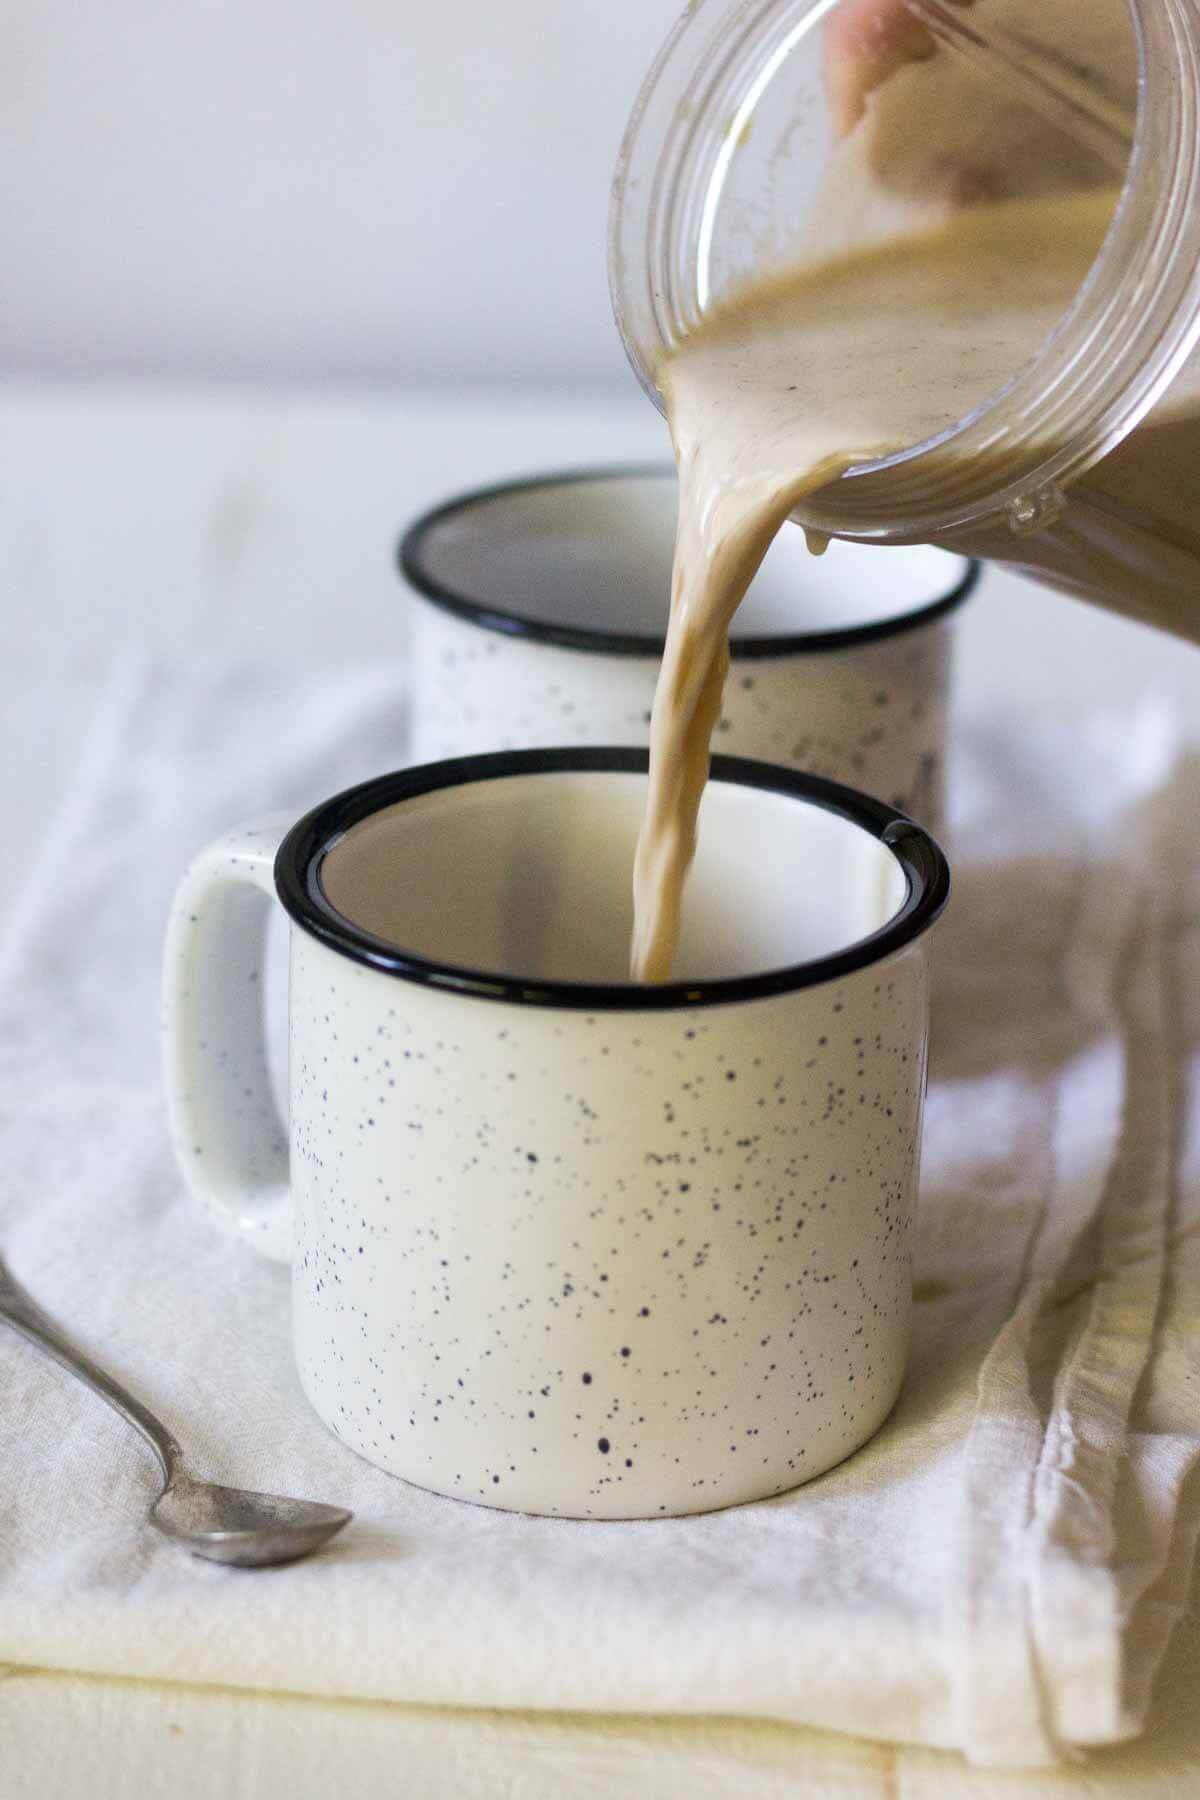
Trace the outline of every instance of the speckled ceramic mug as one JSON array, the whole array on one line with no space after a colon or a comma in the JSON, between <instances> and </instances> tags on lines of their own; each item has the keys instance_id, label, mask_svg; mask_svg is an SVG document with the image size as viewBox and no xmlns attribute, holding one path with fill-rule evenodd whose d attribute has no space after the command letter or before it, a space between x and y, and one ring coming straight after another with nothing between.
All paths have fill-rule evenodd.
<instances>
[{"instance_id":1,"label":"speckled ceramic mug","mask_svg":"<svg viewBox=\"0 0 1200 1800\"><path fill-rule=\"evenodd\" d=\"M411 752L417 762L487 750L569 743L646 743L667 615L677 506L677 481L672 468L589 470L530 479L463 495L417 520L400 544L400 565L415 595ZM738 615L716 749L816 773L877 795L939 834L943 824L947 716L959 609L976 584L979 566L931 547L884 548L835 542L823 558L813 558L799 529L788 525L775 542Z\"/></svg>"},{"instance_id":2,"label":"speckled ceramic mug","mask_svg":"<svg viewBox=\"0 0 1200 1800\"><path fill-rule=\"evenodd\" d=\"M289 830L280 821L235 832L198 857L176 896L166 951L166 1072L175 1147L192 1190L220 1218L268 1253L293 1260L295 1349L302 1382L320 1418L365 1458L429 1490L507 1509L598 1519L687 1514L774 1495L821 1473L866 1441L890 1411L905 1370L911 1297L910 1256L926 1066L928 933L948 897L948 869L932 839L886 806L816 778L719 757L704 804L676 980L652 989L628 983L629 871L646 789L644 752L575 749L490 755L391 774L330 800ZM265 894L290 914L290 1159L265 1074L261 996Z\"/></svg>"}]
</instances>

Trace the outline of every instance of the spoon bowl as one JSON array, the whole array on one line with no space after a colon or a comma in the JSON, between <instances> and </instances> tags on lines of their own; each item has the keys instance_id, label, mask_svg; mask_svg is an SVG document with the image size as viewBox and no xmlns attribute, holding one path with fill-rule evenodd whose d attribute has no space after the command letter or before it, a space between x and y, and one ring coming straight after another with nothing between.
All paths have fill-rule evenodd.
<instances>
[{"instance_id":1,"label":"spoon bowl","mask_svg":"<svg viewBox=\"0 0 1200 1800\"><path fill-rule=\"evenodd\" d=\"M149 1512L150 1520L160 1531L193 1554L212 1561L244 1568L275 1566L294 1561L313 1553L344 1527L353 1515L347 1510L322 1503L234 1488L198 1480L179 1472Z\"/></svg>"}]
</instances>

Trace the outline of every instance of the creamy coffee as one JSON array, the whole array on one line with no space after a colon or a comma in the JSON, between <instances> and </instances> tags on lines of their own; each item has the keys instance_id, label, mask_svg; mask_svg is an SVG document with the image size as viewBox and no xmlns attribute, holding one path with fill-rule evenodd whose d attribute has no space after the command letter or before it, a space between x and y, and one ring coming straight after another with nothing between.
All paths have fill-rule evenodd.
<instances>
[{"instance_id":1,"label":"creamy coffee","mask_svg":"<svg viewBox=\"0 0 1200 1800\"><path fill-rule=\"evenodd\" d=\"M680 473L680 510L668 637L652 720L650 794L635 866L634 978L650 982L667 980L678 935L683 882L695 848L696 821L707 775L709 739L719 716L731 620L774 536L801 500L854 466L936 436L1001 387L1029 358L1067 310L1097 252L1112 214L1115 195L1105 190L1079 196L1004 203L960 213L938 227L864 252L852 253L735 292L694 331L660 371Z\"/></svg>"},{"instance_id":2,"label":"creamy coffee","mask_svg":"<svg viewBox=\"0 0 1200 1800\"><path fill-rule=\"evenodd\" d=\"M681 504L668 640L653 719L650 801L636 860L633 974L644 981L667 978L706 772L709 734L719 714L729 623L773 535L806 498L856 465L922 445L922 464L936 479L938 434L948 432L946 469L955 453L953 429L1022 370L1072 308L1114 217L1138 125L1139 57L1126 0L993 0L964 14L998 50L983 56L937 45L898 0L863 0L829 15L824 79L837 135L796 251L804 265L733 288L654 372L670 418L680 473ZM1070 487L1061 515L1021 538L1002 515L939 538L943 547L1005 563L1055 587L1200 643L1200 354L1196 352L1141 426ZM1008 482L1003 436L993 449L997 492ZM1055 450L1055 394L1046 394L1047 456ZM1088 354L1100 368L1107 344L1097 341Z\"/></svg>"}]
</instances>

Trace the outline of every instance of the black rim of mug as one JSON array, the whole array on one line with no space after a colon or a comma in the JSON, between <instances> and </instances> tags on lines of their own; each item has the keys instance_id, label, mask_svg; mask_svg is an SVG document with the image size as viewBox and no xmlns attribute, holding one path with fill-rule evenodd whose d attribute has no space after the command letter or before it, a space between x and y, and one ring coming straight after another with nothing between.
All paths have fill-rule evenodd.
<instances>
[{"instance_id":1,"label":"black rim of mug","mask_svg":"<svg viewBox=\"0 0 1200 1800\"><path fill-rule=\"evenodd\" d=\"M427 551L430 538L442 524L478 506L531 492L605 481L668 479L676 476L673 464L630 464L585 467L514 479L460 494L419 516L401 537L397 552L398 567L412 588L437 607L487 630L576 651L626 657L661 658L665 642L661 635L608 632L549 622L490 605L478 597L445 585L430 571ZM935 623L960 607L979 584L981 563L965 558L962 574L950 590L897 617L838 630L780 635L732 635L731 652L734 661L807 655L847 649L896 636Z\"/></svg>"},{"instance_id":2,"label":"black rim of mug","mask_svg":"<svg viewBox=\"0 0 1200 1800\"><path fill-rule=\"evenodd\" d=\"M905 876L907 895L897 912L876 932L831 955L776 970L736 978L651 985L542 981L435 961L375 936L337 911L320 884L323 860L352 827L395 804L440 790L518 776L588 772L646 775L649 752L631 748L574 747L500 752L464 757L386 774L349 789L314 808L289 831L278 852L274 867L276 889L284 909L301 928L332 950L381 973L459 995L514 1004L594 1012L683 1010L760 999L835 982L890 958L924 934L942 914L950 894L950 872L942 850L927 832L887 804L825 779L742 758L713 757L710 780L786 795L846 818L892 851Z\"/></svg>"}]
</instances>

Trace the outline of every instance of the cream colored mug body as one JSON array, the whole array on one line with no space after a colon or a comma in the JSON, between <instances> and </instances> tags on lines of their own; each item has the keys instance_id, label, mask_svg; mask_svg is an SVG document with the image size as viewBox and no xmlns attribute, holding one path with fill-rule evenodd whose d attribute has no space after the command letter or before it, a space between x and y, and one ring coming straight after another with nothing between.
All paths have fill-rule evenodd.
<instances>
[{"instance_id":1,"label":"cream colored mug body","mask_svg":"<svg viewBox=\"0 0 1200 1800\"><path fill-rule=\"evenodd\" d=\"M363 1457L423 1487L469 1501L534 1513L620 1519L698 1512L780 1493L824 1471L865 1441L889 1413L905 1370L926 1052L928 934L947 897L946 863L926 833L875 801L799 774L718 757L704 808L677 975L668 987L628 983L629 867L646 788L643 752L587 749L491 755L405 771L333 798L294 826L278 821L232 833L197 858L176 896L166 958L166 1070L175 1146L192 1190L227 1226L293 1266L294 1345L302 1384L321 1419ZM281 901L291 923L289 1130L276 1117L265 1064L261 994L264 915Z\"/></svg>"}]
</instances>

